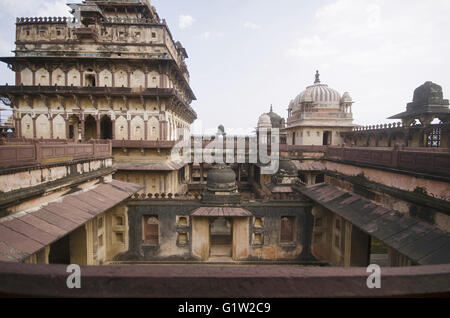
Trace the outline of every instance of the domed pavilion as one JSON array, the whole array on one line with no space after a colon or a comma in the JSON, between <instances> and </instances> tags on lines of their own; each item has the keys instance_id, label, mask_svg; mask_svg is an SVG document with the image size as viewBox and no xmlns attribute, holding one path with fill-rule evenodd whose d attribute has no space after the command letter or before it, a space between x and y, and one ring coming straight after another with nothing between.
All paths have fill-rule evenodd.
<instances>
[{"instance_id":1,"label":"domed pavilion","mask_svg":"<svg viewBox=\"0 0 450 318\"><path fill-rule=\"evenodd\" d=\"M321 82L318 70L315 76L315 81L313 85L306 87L295 99L291 100L288 109L288 117L286 127L282 131L287 134L287 145L336 145L341 144L343 140L339 133L350 130L354 127L353 122L352 106L354 102L347 91L342 95L336 90Z\"/></svg>"}]
</instances>

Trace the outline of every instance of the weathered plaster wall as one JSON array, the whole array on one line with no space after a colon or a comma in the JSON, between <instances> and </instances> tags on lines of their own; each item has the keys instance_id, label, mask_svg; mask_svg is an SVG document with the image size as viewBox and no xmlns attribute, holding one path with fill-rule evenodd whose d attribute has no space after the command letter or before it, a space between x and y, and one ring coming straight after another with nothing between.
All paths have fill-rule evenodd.
<instances>
[{"instance_id":1,"label":"weathered plaster wall","mask_svg":"<svg viewBox=\"0 0 450 318\"><path fill-rule=\"evenodd\" d=\"M190 216L191 213L202 205L193 201L155 201L149 201L148 205L138 201L139 204L130 204L128 208L128 215L130 230L130 250L119 257L118 260L206 260L209 255L209 223L212 219L208 219ZM305 233L305 228L309 227L303 205L291 204L287 206L273 204L268 205L256 204L243 206L255 215L249 218L233 218L233 258L241 260L302 260L301 254L304 250L304 243L309 244L308 237ZM143 215L157 216L159 221L159 245L149 245L143 242ZM281 217L293 217L295 221L294 241L287 243L280 243ZM182 246L178 242L179 233L186 233L189 238L188 242ZM188 226L180 228L177 221L181 215L189 219ZM312 229L306 230L312 233Z\"/></svg>"},{"instance_id":2,"label":"weathered plaster wall","mask_svg":"<svg viewBox=\"0 0 450 318\"><path fill-rule=\"evenodd\" d=\"M89 161L84 163L63 165L39 168L5 174L0 174L0 191L4 192L8 192L12 191L40 185L50 182L62 179L66 177L73 176L91 172L104 168L108 168L112 166L112 162L111 159L105 159L103 160L99 160Z\"/></svg>"},{"instance_id":3,"label":"weathered plaster wall","mask_svg":"<svg viewBox=\"0 0 450 318\"><path fill-rule=\"evenodd\" d=\"M421 178L417 176L400 173L396 173L379 169L367 168L332 162L327 162L326 165L328 170L343 176L349 176L350 178L341 177L339 178L327 176L326 182L340 187L348 191L352 191L388 208L416 217L436 225L441 229L445 231L450 231L450 214L445 209L444 205L441 201L446 202L450 201L450 185L446 182L430 178ZM435 201L434 205L428 203Z\"/></svg>"}]
</instances>

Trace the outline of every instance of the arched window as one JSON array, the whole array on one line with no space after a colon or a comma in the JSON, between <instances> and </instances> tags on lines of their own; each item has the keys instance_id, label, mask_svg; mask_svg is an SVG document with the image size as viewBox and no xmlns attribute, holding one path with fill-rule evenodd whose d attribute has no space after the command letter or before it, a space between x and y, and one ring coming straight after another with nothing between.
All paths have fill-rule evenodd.
<instances>
[{"instance_id":1,"label":"arched window","mask_svg":"<svg viewBox=\"0 0 450 318\"><path fill-rule=\"evenodd\" d=\"M159 221L158 216L144 216L143 219L143 241L144 241L149 244L153 244L155 245L159 244Z\"/></svg>"},{"instance_id":2,"label":"arched window","mask_svg":"<svg viewBox=\"0 0 450 318\"><path fill-rule=\"evenodd\" d=\"M282 243L290 243L294 242L295 222L295 217L282 217L281 220L280 241Z\"/></svg>"}]
</instances>

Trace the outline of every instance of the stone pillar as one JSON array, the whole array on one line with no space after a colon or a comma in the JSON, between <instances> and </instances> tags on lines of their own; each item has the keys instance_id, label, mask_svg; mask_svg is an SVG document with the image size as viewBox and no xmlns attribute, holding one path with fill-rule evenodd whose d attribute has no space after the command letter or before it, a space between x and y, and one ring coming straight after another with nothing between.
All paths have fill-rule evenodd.
<instances>
[{"instance_id":1,"label":"stone pillar","mask_svg":"<svg viewBox=\"0 0 450 318\"><path fill-rule=\"evenodd\" d=\"M203 261L208 261L210 254L210 228L209 219L205 217L192 217L192 253L194 257L198 258Z\"/></svg>"},{"instance_id":2,"label":"stone pillar","mask_svg":"<svg viewBox=\"0 0 450 318\"><path fill-rule=\"evenodd\" d=\"M66 131L66 139L69 139L70 137L70 123L69 119L65 119ZM75 139L75 129L74 132L74 138L72 139Z\"/></svg>"},{"instance_id":3,"label":"stone pillar","mask_svg":"<svg viewBox=\"0 0 450 318\"><path fill-rule=\"evenodd\" d=\"M202 184L204 181L204 174L203 163L200 163L200 183Z\"/></svg>"},{"instance_id":4,"label":"stone pillar","mask_svg":"<svg viewBox=\"0 0 450 318\"><path fill-rule=\"evenodd\" d=\"M80 75L80 86L83 87L84 85L84 78L83 74L84 75L81 66L78 71L79 71Z\"/></svg>"},{"instance_id":5,"label":"stone pillar","mask_svg":"<svg viewBox=\"0 0 450 318\"><path fill-rule=\"evenodd\" d=\"M37 120L36 116L32 119L33 121L33 138L37 138L37 134L36 123L36 118Z\"/></svg>"},{"instance_id":6,"label":"stone pillar","mask_svg":"<svg viewBox=\"0 0 450 318\"><path fill-rule=\"evenodd\" d=\"M81 226L70 234L70 259L71 263L75 264L84 265L88 265L88 256L87 239L86 226Z\"/></svg>"},{"instance_id":7,"label":"stone pillar","mask_svg":"<svg viewBox=\"0 0 450 318\"><path fill-rule=\"evenodd\" d=\"M100 120L100 116L97 116L96 125L97 134L97 138L95 139L101 139L101 133Z\"/></svg>"},{"instance_id":8,"label":"stone pillar","mask_svg":"<svg viewBox=\"0 0 450 318\"><path fill-rule=\"evenodd\" d=\"M112 140L115 140L116 139L115 132L115 125L116 127L115 122L115 120L111 120L112 126Z\"/></svg>"},{"instance_id":9,"label":"stone pillar","mask_svg":"<svg viewBox=\"0 0 450 318\"><path fill-rule=\"evenodd\" d=\"M131 140L131 120L129 120L127 121L128 135L128 140Z\"/></svg>"},{"instance_id":10,"label":"stone pillar","mask_svg":"<svg viewBox=\"0 0 450 318\"><path fill-rule=\"evenodd\" d=\"M419 135L418 139L419 145L417 146L422 147L426 147L426 140L427 134L425 132L425 128L424 130L423 128L419 130Z\"/></svg>"},{"instance_id":11,"label":"stone pillar","mask_svg":"<svg viewBox=\"0 0 450 318\"><path fill-rule=\"evenodd\" d=\"M243 260L248 258L249 254L249 217L234 217L233 220L233 237L232 256L233 260Z\"/></svg>"},{"instance_id":12,"label":"stone pillar","mask_svg":"<svg viewBox=\"0 0 450 318\"><path fill-rule=\"evenodd\" d=\"M407 129L406 131L405 129L404 139L405 147L408 147L409 145L409 129Z\"/></svg>"},{"instance_id":13,"label":"stone pillar","mask_svg":"<svg viewBox=\"0 0 450 318\"><path fill-rule=\"evenodd\" d=\"M15 121L15 129L14 134L16 138L20 138L22 134L21 129L21 120L16 118Z\"/></svg>"},{"instance_id":14,"label":"stone pillar","mask_svg":"<svg viewBox=\"0 0 450 318\"><path fill-rule=\"evenodd\" d=\"M305 261L311 260L315 259L314 258L312 254L312 240L314 225L314 216L312 213L312 206L308 206L304 208L305 213L303 214L305 215L303 223L303 240L302 242L303 248L299 258Z\"/></svg>"},{"instance_id":15,"label":"stone pillar","mask_svg":"<svg viewBox=\"0 0 450 318\"><path fill-rule=\"evenodd\" d=\"M145 137L144 135L144 140L148 140L148 134L149 136L148 127L148 120L147 120L145 121L144 122L144 131Z\"/></svg>"},{"instance_id":16,"label":"stone pillar","mask_svg":"<svg viewBox=\"0 0 450 318\"><path fill-rule=\"evenodd\" d=\"M164 177L164 193L166 193L167 195L168 191L168 184L169 182L168 178L168 174L167 173Z\"/></svg>"},{"instance_id":17,"label":"stone pillar","mask_svg":"<svg viewBox=\"0 0 450 318\"><path fill-rule=\"evenodd\" d=\"M85 121L83 117L81 120L81 138L84 142L85 138Z\"/></svg>"},{"instance_id":18,"label":"stone pillar","mask_svg":"<svg viewBox=\"0 0 450 318\"><path fill-rule=\"evenodd\" d=\"M52 86L53 86L53 77L52 79L53 70L50 70L49 73L49 85Z\"/></svg>"},{"instance_id":19,"label":"stone pillar","mask_svg":"<svg viewBox=\"0 0 450 318\"><path fill-rule=\"evenodd\" d=\"M53 121L53 117L51 114L49 119L50 131L50 139L54 139L54 132Z\"/></svg>"}]
</instances>

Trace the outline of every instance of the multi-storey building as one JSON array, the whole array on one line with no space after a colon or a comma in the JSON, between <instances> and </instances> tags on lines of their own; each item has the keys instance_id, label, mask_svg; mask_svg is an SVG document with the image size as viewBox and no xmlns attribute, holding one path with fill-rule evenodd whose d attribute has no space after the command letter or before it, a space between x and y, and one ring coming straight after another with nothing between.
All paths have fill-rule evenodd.
<instances>
[{"instance_id":1,"label":"multi-storey building","mask_svg":"<svg viewBox=\"0 0 450 318\"><path fill-rule=\"evenodd\" d=\"M195 98L189 83L189 74L185 61L188 56L180 42L175 42L165 20L161 20L150 2L129 0L99 1L89 0L79 4L70 4L74 18L18 18L16 24L16 42L15 57L0 58L16 73L16 85L0 87L0 93L13 110L17 137L44 139L72 139L76 140L113 139L113 143L118 179L136 181L147 186L145 192L183 192L181 181L185 172L178 172L184 167L171 159L171 148L179 138L188 138L191 125L197 116L190 104Z\"/></svg>"},{"instance_id":2,"label":"multi-storey building","mask_svg":"<svg viewBox=\"0 0 450 318\"><path fill-rule=\"evenodd\" d=\"M204 159L188 167L171 153L178 139L188 138L190 125L196 116L189 104L195 98L189 87L189 76L183 61L188 56L180 44L174 43L166 24L160 22L155 10L147 0L110 1L88 1L71 6L75 18L19 18L17 22L17 46L14 57L2 58L16 73L16 85L0 87L0 97L13 108L17 138L0 139L0 295L57 296L219 297L348 296L389 296L448 295L450 271L450 192L449 115L448 100L443 99L442 87L429 82L418 88L406 112L395 116L403 121L402 125L380 129L352 129L351 98L322 85L319 78L291 104L286 129L283 118L272 111L259 117L258 128L279 128L288 135L286 143L274 146L275 135L258 133L233 145L245 150L243 155L235 154L235 165L211 164ZM306 265L331 265L337 267L365 267L374 263L381 266L416 267L403 269L383 269L383 289L367 289L367 269L305 268ZM273 174L265 174L264 164L252 159L255 139L265 145L271 154L279 154L279 170ZM52 264L105 265L83 268L83 289L67 289L67 267ZM219 133L209 140L197 141L206 151L202 154L229 155L212 147L226 136L224 128L219 126ZM203 266L202 262L237 266ZM261 264L279 265L261 268ZM431 124L437 117L441 123Z\"/></svg>"}]
</instances>

